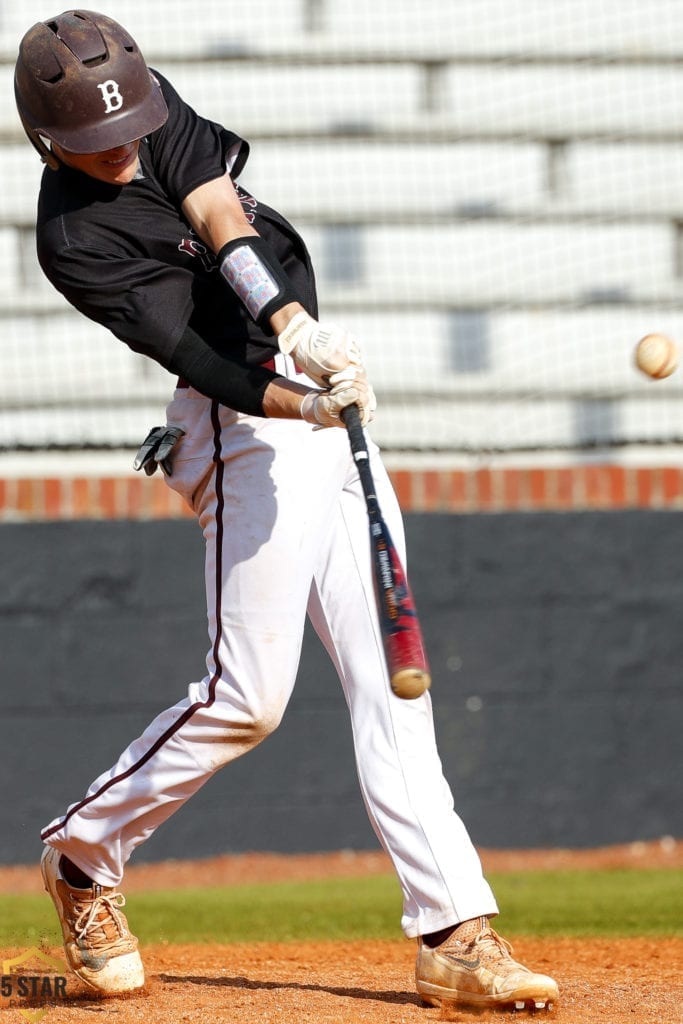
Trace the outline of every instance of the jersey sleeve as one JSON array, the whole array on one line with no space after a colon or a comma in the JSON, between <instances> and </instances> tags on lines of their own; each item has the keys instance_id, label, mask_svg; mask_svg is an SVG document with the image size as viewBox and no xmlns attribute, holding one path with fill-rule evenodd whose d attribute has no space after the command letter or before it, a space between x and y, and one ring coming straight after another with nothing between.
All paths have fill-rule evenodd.
<instances>
[{"instance_id":1,"label":"jersey sleeve","mask_svg":"<svg viewBox=\"0 0 683 1024\"><path fill-rule=\"evenodd\" d=\"M149 137L150 152L154 163L154 172L168 196L179 205L198 186L222 176L228 169L235 179L244 167L249 153L248 143L224 127L197 114L191 106L182 99L167 79L155 71L170 113L164 126Z\"/></svg>"},{"instance_id":2,"label":"jersey sleeve","mask_svg":"<svg viewBox=\"0 0 683 1024\"><path fill-rule=\"evenodd\" d=\"M189 271L146 258L107 255L97 249L89 250L85 247L71 247L61 254L57 265L53 264L47 275L55 287L77 309L90 319L106 327L133 350L149 356L166 367L187 324L192 308L191 292L193 276Z\"/></svg>"}]
</instances>

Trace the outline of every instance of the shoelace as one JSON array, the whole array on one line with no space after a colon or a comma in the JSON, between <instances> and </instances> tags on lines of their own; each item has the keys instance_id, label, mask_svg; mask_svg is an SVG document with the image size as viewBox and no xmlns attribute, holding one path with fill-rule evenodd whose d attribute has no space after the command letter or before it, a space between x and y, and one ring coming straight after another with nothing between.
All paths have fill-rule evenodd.
<instances>
[{"instance_id":1,"label":"shoelace","mask_svg":"<svg viewBox=\"0 0 683 1024\"><path fill-rule=\"evenodd\" d=\"M477 950L483 960L495 961L497 973L526 970L512 958L513 949L511 944L492 929L488 927L475 941L472 948Z\"/></svg>"},{"instance_id":2,"label":"shoelace","mask_svg":"<svg viewBox=\"0 0 683 1024\"><path fill-rule=\"evenodd\" d=\"M445 943L444 953L460 958L464 956L473 956L489 962L494 961L498 967L508 967L514 969L518 966L512 958L512 947L510 943L488 926L468 942L457 940Z\"/></svg>"},{"instance_id":3,"label":"shoelace","mask_svg":"<svg viewBox=\"0 0 683 1024\"><path fill-rule=\"evenodd\" d=\"M118 912L120 908L125 907L125 898L122 893L117 892L110 895L100 895L93 900L81 903L82 909L76 914L73 925L79 944L83 943L87 939L89 944L97 948L104 948L114 944L121 938L125 938L126 932L121 916ZM111 936L111 926L112 922L116 930L116 935ZM101 937L96 934L99 929Z\"/></svg>"}]
</instances>

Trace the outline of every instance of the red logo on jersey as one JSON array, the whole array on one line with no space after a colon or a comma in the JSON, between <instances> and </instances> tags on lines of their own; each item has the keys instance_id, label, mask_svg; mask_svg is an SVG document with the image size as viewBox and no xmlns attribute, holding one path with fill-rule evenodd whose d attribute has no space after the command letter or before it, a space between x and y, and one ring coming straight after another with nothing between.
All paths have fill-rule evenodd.
<instances>
[{"instance_id":1,"label":"red logo on jersey","mask_svg":"<svg viewBox=\"0 0 683 1024\"><path fill-rule=\"evenodd\" d=\"M207 272L216 269L216 262L214 254L201 242L194 238L183 238L178 246L178 250L196 258L200 258L204 267Z\"/></svg>"}]
</instances>

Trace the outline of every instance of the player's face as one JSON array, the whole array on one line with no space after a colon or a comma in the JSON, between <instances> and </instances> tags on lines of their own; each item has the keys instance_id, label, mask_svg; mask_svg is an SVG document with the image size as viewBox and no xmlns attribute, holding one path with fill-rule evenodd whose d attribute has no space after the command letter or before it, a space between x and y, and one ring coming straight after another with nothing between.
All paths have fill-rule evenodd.
<instances>
[{"instance_id":1,"label":"player's face","mask_svg":"<svg viewBox=\"0 0 683 1024\"><path fill-rule=\"evenodd\" d=\"M58 158L65 164L101 181L116 185L124 185L130 182L135 175L138 165L139 140L102 152L87 154L78 154L67 151L53 143L52 148Z\"/></svg>"}]
</instances>

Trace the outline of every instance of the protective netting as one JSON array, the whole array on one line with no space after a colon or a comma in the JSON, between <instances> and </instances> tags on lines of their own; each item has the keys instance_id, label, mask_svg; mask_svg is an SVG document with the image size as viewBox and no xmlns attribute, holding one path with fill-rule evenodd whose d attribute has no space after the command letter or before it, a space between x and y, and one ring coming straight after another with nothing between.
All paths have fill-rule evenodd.
<instances>
[{"instance_id":1,"label":"protective netting","mask_svg":"<svg viewBox=\"0 0 683 1024\"><path fill-rule=\"evenodd\" d=\"M675 442L683 437L680 374L655 384L638 374L631 359L636 340L650 330L683 338L683 4L678 0L421 0L256 0L238 7L217 0L183 3L178 0L113 0L100 10L126 25L148 58L197 109L248 138L253 150L242 180L246 187L295 223L310 246L317 272L323 317L350 326L359 336L380 405L372 434L387 449L487 453L498 451L571 450ZM3 2L0 40L5 101L0 108L1 362L0 449L132 447L161 416L174 384L169 375L72 310L42 277L34 254L33 221L41 165L22 133L13 104L12 76L19 40L28 27L61 11L27 0L20 5Z\"/></svg>"}]
</instances>

